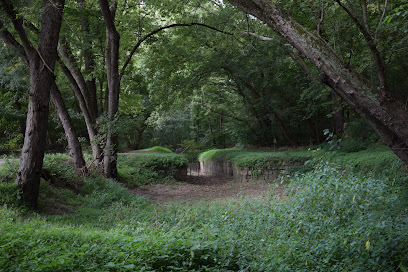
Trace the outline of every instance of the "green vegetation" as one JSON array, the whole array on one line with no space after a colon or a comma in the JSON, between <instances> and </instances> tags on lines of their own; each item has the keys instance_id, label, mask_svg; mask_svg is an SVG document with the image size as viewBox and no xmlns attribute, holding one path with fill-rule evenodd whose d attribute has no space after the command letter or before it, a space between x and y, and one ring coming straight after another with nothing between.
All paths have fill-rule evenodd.
<instances>
[{"instance_id":1,"label":"green vegetation","mask_svg":"<svg viewBox=\"0 0 408 272\"><path fill-rule=\"evenodd\" d=\"M213 149L200 154L199 159L200 161L213 160L217 161L230 160L236 164L241 167L267 167L270 165L280 165L284 163L294 163L298 162L303 163L313 158L313 153L307 150L286 151L276 152L248 151L237 149Z\"/></svg>"},{"instance_id":2,"label":"green vegetation","mask_svg":"<svg viewBox=\"0 0 408 272\"><path fill-rule=\"evenodd\" d=\"M172 153L172 151L170 149L159 146L155 146L150 148L144 149L142 150L145 151L152 151L166 153Z\"/></svg>"},{"instance_id":3,"label":"green vegetation","mask_svg":"<svg viewBox=\"0 0 408 272\"><path fill-rule=\"evenodd\" d=\"M131 187L140 186L148 184L162 182L166 180L172 180L180 168L187 167L188 161L183 155L179 155L171 152L169 153L134 153L120 154L118 158L118 170L119 180Z\"/></svg>"},{"instance_id":4,"label":"green vegetation","mask_svg":"<svg viewBox=\"0 0 408 272\"><path fill-rule=\"evenodd\" d=\"M211 160L218 161L229 160L233 162L239 167L252 169L261 168L267 169L272 166L286 164L284 163L316 164L322 161L329 161L343 166L352 171L367 175L371 174L375 176L380 176L386 173L390 175L401 170L404 166L397 156L385 146L371 146L370 148L355 152L344 151L341 147L332 148L332 146L326 144L323 148L290 151L272 152L247 151L240 149L214 149L204 152L199 155L199 161L206 161Z\"/></svg>"},{"instance_id":5,"label":"green vegetation","mask_svg":"<svg viewBox=\"0 0 408 272\"><path fill-rule=\"evenodd\" d=\"M354 171L367 175L371 175L380 176L384 174L391 175L394 173L398 173L400 169L404 167L404 165L392 151L388 148L384 146L380 146L376 147L372 147L358 152L348 153L350 152L327 152L324 157L329 160L338 164L350 167Z\"/></svg>"},{"instance_id":6,"label":"green vegetation","mask_svg":"<svg viewBox=\"0 0 408 272\"><path fill-rule=\"evenodd\" d=\"M387 148L380 146L386 142L402 159L407 158L408 131L406 127L408 92L408 0L378 1L272 1L250 0L204 1L169 1L49 0L45 9L39 1L4 1L0 5L0 33L3 43L0 47L0 155L17 156L25 146L17 187L18 161L10 160L0 164L0 272L17 271L408 271L408 189L407 160L403 163ZM208 170L244 168L241 176L274 178L277 171L285 171L278 189L258 199L217 202L155 204L132 193L146 189L134 187L160 183L159 188L172 189L190 161L197 164L197 157L201 162L230 160L234 165L209 163ZM193 177L179 187L200 185L201 177ZM283 22L285 26L271 28L261 20ZM42 154L68 151L72 155L46 154L42 170ZM270 151L294 149L301 146L311 149L280 152ZM119 151L140 150L136 153L115 155ZM288 190L281 195L272 195L283 187Z\"/></svg>"},{"instance_id":7,"label":"green vegetation","mask_svg":"<svg viewBox=\"0 0 408 272\"><path fill-rule=\"evenodd\" d=\"M232 157L236 154L244 152L243 150L234 148L229 148L231 149L212 149L199 154L198 158L200 162L211 160L220 161L229 159Z\"/></svg>"},{"instance_id":8,"label":"green vegetation","mask_svg":"<svg viewBox=\"0 0 408 272\"><path fill-rule=\"evenodd\" d=\"M380 179L357 177L330 164L319 164L314 171L293 177L282 202L277 194L274 199L244 200L237 202L210 202L187 205L177 204L163 206L150 203L144 198L131 194L117 182L93 176L86 179L78 192L50 182L42 182L40 204L42 212L38 213L26 210L7 200L16 197L12 179L1 182L0 235L0 267L5 271L206 271L391 271L408 266L407 205L408 189L395 184L395 179L403 178L403 172L397 172L390 178L385 175ZM67 175L64 156L48 156L46 165L50 172L58 168ZM138 153L121 156L120 169L125 163L141 160Z\"/></svg>"},{"instance_id":9,"label":"green vegetation","mask_svg":"<svg viewBox=\"0 0 408 272\"><path fill-rule=\"evenodd\" d=\"M287 170L291 173L306 172L312 170L311 165L305 165L306 162L314 158L314 154L310 151L306 150L275 152L247 151L239 149L213 149L200 154L199 159L201 162L210 161L223 161L227 160L231 162L240 169L247 169L254 170L253 173L258 173L258 169L261 173L264 170L272 169L282 165L291 165Z\"/></svg>"}]
</instances>

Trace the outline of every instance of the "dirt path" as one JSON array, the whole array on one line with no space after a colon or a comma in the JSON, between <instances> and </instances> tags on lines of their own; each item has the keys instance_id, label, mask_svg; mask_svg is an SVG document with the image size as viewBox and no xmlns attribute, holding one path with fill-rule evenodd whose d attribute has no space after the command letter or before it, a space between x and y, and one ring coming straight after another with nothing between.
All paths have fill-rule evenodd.
<instances>
[{"instance_id":1,"label":"dirt path","mask_svg":"<svg viewBox=\"0 0 408 272\"><path fill-rule=\"evenodd\" d=\"M181 183L175 183L168 185L158 184L145 186L133 189L132 192L139 195L145 196L157 203L166 204L175 201L192 201L194 202L203 200L207 201L220 200L230 200L234 199L239 200L243 198L262 198L266 199L270 197L271 188L273 188L275 194L282 194L284 189L285 185L275 183L269 184L263 181L253 182L233 182L232 177L218 176L188 176L188 181Z\"/></svg>"}]
</instances>

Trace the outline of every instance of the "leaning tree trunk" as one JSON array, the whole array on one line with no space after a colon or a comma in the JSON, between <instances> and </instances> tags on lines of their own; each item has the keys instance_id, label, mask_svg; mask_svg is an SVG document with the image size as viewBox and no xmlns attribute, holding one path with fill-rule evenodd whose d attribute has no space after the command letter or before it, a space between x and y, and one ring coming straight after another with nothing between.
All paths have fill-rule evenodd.
<instances>
[{"instance_id":1,"label":"leaning tree trunk","mask_svg":"<svg viewBox=\"0 0 408 272\"><path fill-rule=\"evenodd\" d=\"M55 82L53 80L50 91L52 103L53 103L56 109L61 123L64 129L65 134L67 139L69 152L76 171L79 173L87 173L86 164L83 155L82 148L70 117L67 110L61 94Z\"/></svg>"},{"instance_id":2,"label":"leaning tree trunk","mask_svg":"<svg viewBox=\"0 0 408 272\"><path fill-rule=\"evenodd\" d=\"M82 149L80 144L71 119L66 108L65 104L63 100L60 92L54 80L50 89L52 102L56 108L60 121L64 129L68 144L69 150L70 155L74 164L75 170L78 172L87 172L85 161L83 157ZM4 29L0 33L0 35L7 47L12 50L30 67L28 56L26 54L23 47L13 36L10 32ZM25 120L21 120L20 127L22 130L23 138L25 133ZM18 110L21 109L21 105L17 99L15 103Z\"/></svg>"},{"instance_id":3,"label":"leaning tree trunk","mask_svg":"<svg viewBox=\"0 0 408 272\"><path fill-rule=\"evenodd\" d=\"M119 44L120 36L116 29L114 22L114 12L111 11L107 0L99 0L101 9L104 19L106 30L106 63L107 81L109 93L108 99L108 115L110 123L108 127L108 131L106 133L106 143L104 151L104 173L106 177L117 178L117 162L118 140L118 136L114 129L112 129L113 122L118 111L119 101L120 80L119 73Z\"/></svg>"},{"instance_id":4,"label":"leaning tree trunk","mask_svg":"<svg viewBox=\"0 0 408 272\"><path fill-rule=\"evenodd\" d=\"M408 115L404 104L398 101L387 100L388 98L383 96L381 100L372 97L374 93L378 94L381 88L375 88L364 81L361 76L347 66L323 40L315 36L291 18L282 12L278 6L269 0L229 0L232 4L262 20L311 61L323 74L323 82L334 89L361 117L365 119L368 123L379 135L382 139L401 160L408 164Z\"/></svg>"},{"instance_id":5,"label":"leaning tree trunk","mask_svg":"<svg viewBox=\"0 0 408 272\"><path fill-rule=\"evenodd\" d=\"M44 70L44 66L41 61L40 56L31 57L30 66L30 83L29 100L25 136L21 156L17 179L18 184L22 192L22 198L23 202L34 208L36 207L39 194L39 185L41 176L44 154L46 146L47 126L48 122L49 104L49 99L50 93L48 87L52 84L53 74L47 69Z\"/></svg>"},{"instance_id":6,"label":"leaning tree trunk","mask_svg":"<svg viewBox=\"0 0 408 272\"><path fill-rule=\"evenodd\" d=\"M97 132L95 127L96 125L95 120L92 119L91 115L88 110L86 102L78 85L68 68L61 62L59 62L62 71L66 77L71 86L73 92L77 99L80 108L84 118L91 146L93 154L93 160L100 162L102 158L102 150L97 139Z\"/></svg>"},{"instance_id":7,"label":"leaning tree trunk","mask_svg":"<svg viewBox=\"0 0 408 272\"><path fill-rule=\"evenodd\" d=\"M49 0L43 2L43 10L40 36L38 49L35 49L28 39L24 30L22 19L18 17L13 6L8 1L2 0L0 2L13 24L14 28L19 35L29 62L30 77L29 100L25 136L17 178L17 183L21 190L22 201L31 207L36 208L39 194L39 187L46 143L46 139L48 119L49 107L50 87L54 80L54 76L53 72L57 53L57 45L61 24L64 0Z\"/></svg>"}]
</instances>

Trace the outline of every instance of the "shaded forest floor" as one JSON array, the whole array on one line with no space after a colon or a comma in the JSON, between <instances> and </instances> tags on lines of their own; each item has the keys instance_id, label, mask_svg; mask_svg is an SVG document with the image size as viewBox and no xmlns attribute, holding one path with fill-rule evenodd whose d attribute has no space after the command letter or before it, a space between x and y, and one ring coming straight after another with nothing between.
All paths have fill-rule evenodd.
<instances>
[{"instance_id":1,"label":"shaded forest floor","mask_svg":"<svg viewBox=\"0 0 408 272\"><path fill-rule=\"evenodd\" d=\"M232 177L224 176L199 176L189 175L186 182L177 182L169 184L160 184L148 185L132 189L131 192L138 195L144 196L157 203L164 204L168 204L174 201L180 202L187 201L195 202L200 201L241 200L244 198L253 198L268 199L274 195L282 195L286 185L279 182L268 183L264 181L250 182L236 182L232 180ZM273 189L273 194L271 194L271 189Z\"/></svg>"}]
</instances>

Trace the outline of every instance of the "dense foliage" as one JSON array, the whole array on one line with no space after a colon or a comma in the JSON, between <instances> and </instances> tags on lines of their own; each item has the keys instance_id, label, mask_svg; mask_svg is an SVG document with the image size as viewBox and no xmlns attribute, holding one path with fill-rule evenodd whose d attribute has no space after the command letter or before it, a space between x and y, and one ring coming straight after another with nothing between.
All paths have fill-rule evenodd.
<instances>
[{"instance_id":1,"label":"dense foliage","mask_svg":"<svg viewBox=\"0 0 408 272\"><path fill-rule=\"evenodd\" d=\"M131 187L144 185L159 182L163 182L163 179L172 180L176 177L177 172L184 168L186 169L188 161L184 156L166 151L166 149L157 147L152 150L161 150L161 153L152 152L154 153L133 153L121 154L118 159L119 169L119 180Z\"/></svg>"},{"instance_id":2,"label":"dense foliage","mask_svg":"<svg viewBox=\"0 0 408 272\"><path fill-rule=\"evenodd\" d=\"M406 166L408 162L408 130L405 123L408 97L408 5L405 0L383 1L217 0L213 1L121 0L34 1L30 0L1 0L0 5L0 35L3 42L0 48L0 154L10 154L0 162L0 271L408 271L408 196ZM174 185L180 170L184 173L189 162L197 162L230 160L238 167L255 170L290 164L303 167L278 180L288 189L279 196L272 191L260 198L235 201L159 205L133 194L135 187L161 183ZM287 23L273 25L267 20L284 19ZM15 157L25 145L20 165ZM44 152L64 152L71 154L48 154L43 158ZM294 26L290 33L278 28ZM384 147L385 142L402 160ZM297 146L309 146L309 150L297 150ZM256 13L269 5L270 10Z\"/></svg>"},{"instance_id":3,"label":"dense foliage","mask_svg":"<svg viewBox=\"0 0 408 272\"><path fill-rule=\"evenodd\" d=\"M9 180L3 180L1 190L0 233L0 267L6 271L49 271L64 270L87 271L91 270L122 271L285 271L303 270L324 271L394 271L408 266L407 205L407 190L394 181L403 178L403 172L396 171L391 179L384 175L381 179L359 178L332 165L324 163L311 172L293 177L285 196L274 195L256 200L243 200L239 202L225 202L199 203L190 205L174 204L163 206L150 203L145 199L131 194L116 182L95 177L87 178L79 194L48 182L43 182L40 202L43 212L39 214L19 208L11 199L16 198ZM59 170L66 167L59 164ZM49 161L57 160L50 156ZM47 167L55 168L56 164Z\"/></svg>"}]
</instances>

